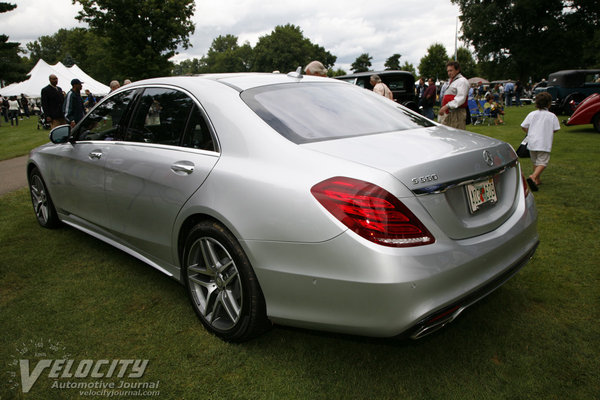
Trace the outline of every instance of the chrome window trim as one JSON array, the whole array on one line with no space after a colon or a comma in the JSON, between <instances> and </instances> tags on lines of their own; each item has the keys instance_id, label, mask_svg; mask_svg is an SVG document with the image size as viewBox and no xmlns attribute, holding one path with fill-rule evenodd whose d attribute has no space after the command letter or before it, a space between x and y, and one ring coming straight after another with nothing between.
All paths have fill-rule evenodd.
<instances>
[{"instance_id":1,"label":"chrome window trim","mask_svg":"<svg viewBox=\"0 0 600 400\"><path fill-rule=\"evenodd\" d=\"M192 153L198 153L209 156L215 157L219 157L221 153L220 152L208 150L191 148L192 147L186 147L171 145L156 143L150 143L138 142L122 140L108 141L102 140L83 140L81 141L77 141L77 144L112 144L116 146L136 146L152 148L156 148L174 151Z\"/></svg>"},{"instance_id":2,"label":"chrome window trim","mask_svg":"<svg viewBox=\"0 0 600 400\"><path fill-rule=\"evenodd\" d=\"M140 91L134 100L135 103L132 112L139 106L139 97L146 89L155 88L165 88L180 91L190 97L199 109L208 126L210 134L213 138L216 148L215 152L221 154L221 148L219 139L214 126L206 111L199 100L189 91L181 86L170 84L161 84L156 83L152 84L133 84L127 85L127 90L140 90ZM94 108L107 100L109 97L108 95L96 104ZM186 149L186 147L169 145L165 145L171 148ZM122 140L113 142L132 143L141 143L139 142L133 142ZM128 126L131 121L131 115L128 115L127 122ZM90 142L90 141L85 140L76 142L79 143ZM119 93L126 91L120 88Z\"/></svg>"}]
</instances>

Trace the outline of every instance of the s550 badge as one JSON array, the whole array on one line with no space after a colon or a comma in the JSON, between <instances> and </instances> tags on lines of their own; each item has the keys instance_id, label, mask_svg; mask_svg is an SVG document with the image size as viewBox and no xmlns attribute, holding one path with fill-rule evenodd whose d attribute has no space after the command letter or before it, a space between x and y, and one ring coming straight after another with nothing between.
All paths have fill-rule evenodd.
<instances>
[{"instance_id":1,"label":"s550 badge","mask_svg":"<svg viewBox=\"0 0 600 400\"><path fill-rule=\"evenodd\" d=\"M413 183L413 184L417 184L431 182L438 180L438 175L436 174L431 174L420 177L416 177L411 179Z\"/></svg>"}]
</instances>

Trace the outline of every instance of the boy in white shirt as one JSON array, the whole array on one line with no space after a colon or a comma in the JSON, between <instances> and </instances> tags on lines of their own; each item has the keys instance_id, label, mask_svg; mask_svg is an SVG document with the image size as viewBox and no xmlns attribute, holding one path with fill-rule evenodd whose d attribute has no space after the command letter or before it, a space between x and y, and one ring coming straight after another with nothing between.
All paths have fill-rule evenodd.
<instances>
[{"instance_id":1,"label":"boy in white shirt","mask_svg":"<svg viewBox=\"0 0 600 400\"><path fill-rule=\"evenodd\" d=\"M535 99L535 103L537 110L528 114L521 125L522 129L527 133L527 146L530 152L532 162L534 167L534 172L526 179L532 191L537 191L540 184L540 175L547 166L549 162L554 133L560 129L560 124L556 115L547 110L551 104L552 96L547 92L542 92L537 95Z\"/></svg>"}]
</instances>

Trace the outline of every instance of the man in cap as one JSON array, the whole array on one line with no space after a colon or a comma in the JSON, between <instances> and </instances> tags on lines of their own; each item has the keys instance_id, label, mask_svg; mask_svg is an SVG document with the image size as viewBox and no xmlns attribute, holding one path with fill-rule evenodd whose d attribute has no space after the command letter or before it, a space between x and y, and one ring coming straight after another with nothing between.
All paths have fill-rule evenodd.
<instances>
[{"instance_id":1,"label":"man in cap","mask_svg":"<svg viewBox=\"0 0 600 400\"><path fill-rule=\"evenodd\" d=\"M67 123L74 127L83 117L85 112L84 107L83 101L80 95L80 92L82 88L82 82L78 79L73 79L71 82L72 89L67 93L63 107L64 111L64 115Z\"/></svg>"}]
</instances>

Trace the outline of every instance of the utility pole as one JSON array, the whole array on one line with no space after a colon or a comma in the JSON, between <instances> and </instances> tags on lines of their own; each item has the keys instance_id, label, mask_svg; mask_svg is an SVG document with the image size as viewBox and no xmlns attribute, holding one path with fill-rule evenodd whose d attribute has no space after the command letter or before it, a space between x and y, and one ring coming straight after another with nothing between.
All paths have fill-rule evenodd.
<instances>
[{"instance_id":1,"label":"utility pole","mask_svg":"<svg viewBox=\"0 0 600 400\"><path fill-rule=\"evenodd\" d=\"M458 15L456 18L455 41L455 48L454 57L454 61L457 61L457 54L458 30Z\"/></svg>"}]
</instances>

